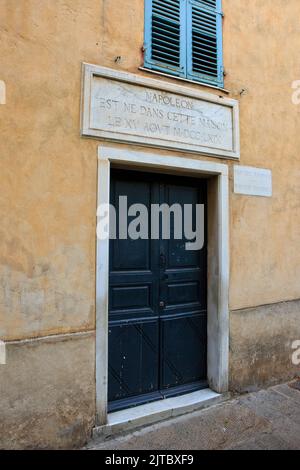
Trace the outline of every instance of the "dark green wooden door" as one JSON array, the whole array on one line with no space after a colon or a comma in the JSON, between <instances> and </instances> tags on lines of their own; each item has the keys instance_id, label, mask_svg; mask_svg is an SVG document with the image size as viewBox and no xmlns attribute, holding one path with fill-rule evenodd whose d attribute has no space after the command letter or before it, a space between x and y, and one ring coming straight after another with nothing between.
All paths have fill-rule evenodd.
<instances>
[{"instance_id":1,"label":"dark green wooden door","mask_svg":"<svg viewBox=\"0 0 300 470\"><path fill-rule=\"evenodd\" d=\"M163 239L161 231L156 239L122 239L122 235L110 241L109 316L109 378L108 387L109 407L111 411L163 398L180 394L207 386L206 377L207 326L206 243L201 250L187 251L184 235L179 239L174 239L174 217L171 217L170 230L170 240ZM127 207L140 202L147 207L149 215L148 224L151 232L151 204L179 204L182 209L188 204L192 206L194 224L196 204L206 204L206 180L114 170L111 176L111 203L115 206L117 213L117 232L119 236L119 196L127 196ZM128 217L129 224L135 217Z\"/></svg>"}]
</instances>

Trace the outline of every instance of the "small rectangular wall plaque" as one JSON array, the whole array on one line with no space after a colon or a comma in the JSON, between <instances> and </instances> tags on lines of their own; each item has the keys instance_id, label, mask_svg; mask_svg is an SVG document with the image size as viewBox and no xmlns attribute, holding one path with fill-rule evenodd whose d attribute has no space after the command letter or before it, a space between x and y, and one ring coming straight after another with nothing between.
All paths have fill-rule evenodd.
<instances>
[{"instance_id":1,"label":"small rectangular wall plaque","mask_svg":"<svg viewBox=\"0 0 300 470\"><path fill-rule=\"evenodd\" d=\"M242 194L246 195L266 197L272 197L272 170L250 167L244 166L240 166L234 165L234 192L238 194Z\"/></svg>"},{"instance_id":2,"label":"small rectangular wall plaque","mask_svg":"<svg viewBox=\"0 0 300 470\"><path fill-rule=\"evenodd\" d=\"M213 94L205 93L186 87L127 73L96 66L83 64L82 135L107 140L200 153L214 156L239 159L239 122L238 101L219 97Z\"/></svg>"}]
</instances>

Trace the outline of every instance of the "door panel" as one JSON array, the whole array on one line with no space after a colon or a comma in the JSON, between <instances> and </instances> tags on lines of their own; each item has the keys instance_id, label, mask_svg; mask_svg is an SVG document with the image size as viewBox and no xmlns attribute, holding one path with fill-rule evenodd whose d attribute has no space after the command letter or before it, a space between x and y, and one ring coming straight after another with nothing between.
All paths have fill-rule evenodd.
<instances>
[{"instance_id":1,"label":"door panel","mask_svg":"<svg viewBox=\"0 0 300 470\"><path fill-rule=\"evenodd\" d=\"M168 283L167 302L167 306L185 305L189 304L194 305L199 303L199 297L200 291L199 282L195 281L189 282L180 282Z\"/></svg>"},{"instance_id":2,"label":"door panel","mask_svg":"<svg viewBox=\"0 0 300 470\"><path fill-rule=\"evenodd\" d=\"M109 389L108 400L117 400L152 392L158 390L158 376L157 372L158 368L158 321L149 321L137 322L135 321L131 323L118 322L109 324Z\"/></svg>"},{"instance_id":3,"label":"door panel","mask_svg":"<svg viewBox=\"0 0 300 470\"><path fill-rule=\"evenodd\" d=\"M205 386L206 380L206 239L203 249L199 251L187 251L184 233L179 240L174 240L174 217L171 217L170 229L171 240L163 240L161 230L159 240L124 240L119 238L110 241L109 316L109 409L114 410L181 393L189 389ZM183 210L185 204L193 204L193 230L195 230L195 206L198 202L206 205L206 181L196 179L113 170L111 182L111 202L119 213L118 196L127 196L128 208L131 204L142 203L149 209L149 233L151 233L151 221L150 212L151 204L179 204ZM129 224L133 218L128 217ZM117 219L117 232L119 227Z\"/></svg>"},{"instance_id":4,"label":"door panel","mask_svg":"<svg viewBox=\"0 0 300 470\"><path fill-rule=\"evenodd\" d=\"M113 246L111 253L112 258L111 271L124 271L128 272L137 270L150 271L151 269L150 263L151 257L150 251L151 245L148 240L133 240L129 239L122 239L112 240L111 243ZM119 196L126 196L128 207L133 204L138 203L142 203L149 209L151 201L151 184L148 182L135 181L133 185L132 181L116 180L112 179L111 198L111 202L116 208L117 213L119 213ZM117 234L119 230L119 222L117 217ZM128 224L133 218L128 217Z\"/></svg>"},{"instance_id":5,"label":"door panel","mask_svg":"<svg viewBox=\"0 0 300 470\"><path fill-rule=\"evenodd\" d=\"M206 377L206 315L191 314L182 317L178 316L173 316L162 319L161 326L162 333L161 338L162 371L161 372L161 389L163 389L196 382Z\"/></svg>"}]
</instances>

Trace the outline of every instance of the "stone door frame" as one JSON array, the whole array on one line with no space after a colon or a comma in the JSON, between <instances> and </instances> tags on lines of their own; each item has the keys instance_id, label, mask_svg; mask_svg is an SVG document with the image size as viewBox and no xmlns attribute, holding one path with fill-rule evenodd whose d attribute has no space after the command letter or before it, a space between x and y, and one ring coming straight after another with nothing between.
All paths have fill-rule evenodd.
<instances>
[{"instance_id":1,"label":"stone door frame","mask_svg":"<svg viewBox=\"0 0 300 470\"><path fill-rule=\"evenodd\" d=\"M200 160L176 156L168 156L157 151L149 153L133 150L124 146L117 146L113 147L101 145L98 148L98 182L97 205L110 202L110 169L112 165L127 169L145 169L145 171L157 171L188 176L208 178L208 326L208 381L210 389L219 393L228 392L229 358L229 212L228 169L227 165L204 160ZM97 239L96 247L96 426L106 425L107 421L108 350L108 300L109 278L109 240L103 240Z\"/></svg>"}]
</instances>

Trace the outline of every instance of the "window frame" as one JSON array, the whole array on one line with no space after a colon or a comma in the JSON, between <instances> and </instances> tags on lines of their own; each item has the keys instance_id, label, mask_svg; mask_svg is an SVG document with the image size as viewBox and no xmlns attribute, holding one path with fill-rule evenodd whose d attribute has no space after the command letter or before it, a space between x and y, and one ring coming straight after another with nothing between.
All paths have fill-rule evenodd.
<instances>
[{"instance_id":1,"label":"window frame","mask_svg":"<svg viewBox=\"0 0 300 470\"><path fill-rule=\"evenodd\" d=\"M144 68L162 73L190 81L219 88L224 88L223 46L223 23L222 0L216 0L216 17L217 25L216 29L217 35L217 57L218 77L213 77L192 71L192 34L188 33L192 31L192 15L190 14L193 3L194 5L199 0L180 0L181 5L180 12L180 66L178 69L152 59L152 4L153 0L144 0L145 7L144 10ZM181 7L184 2L186 7ZM207 7L210 12L212 10Z\"/></svg>"}]
</instances>

